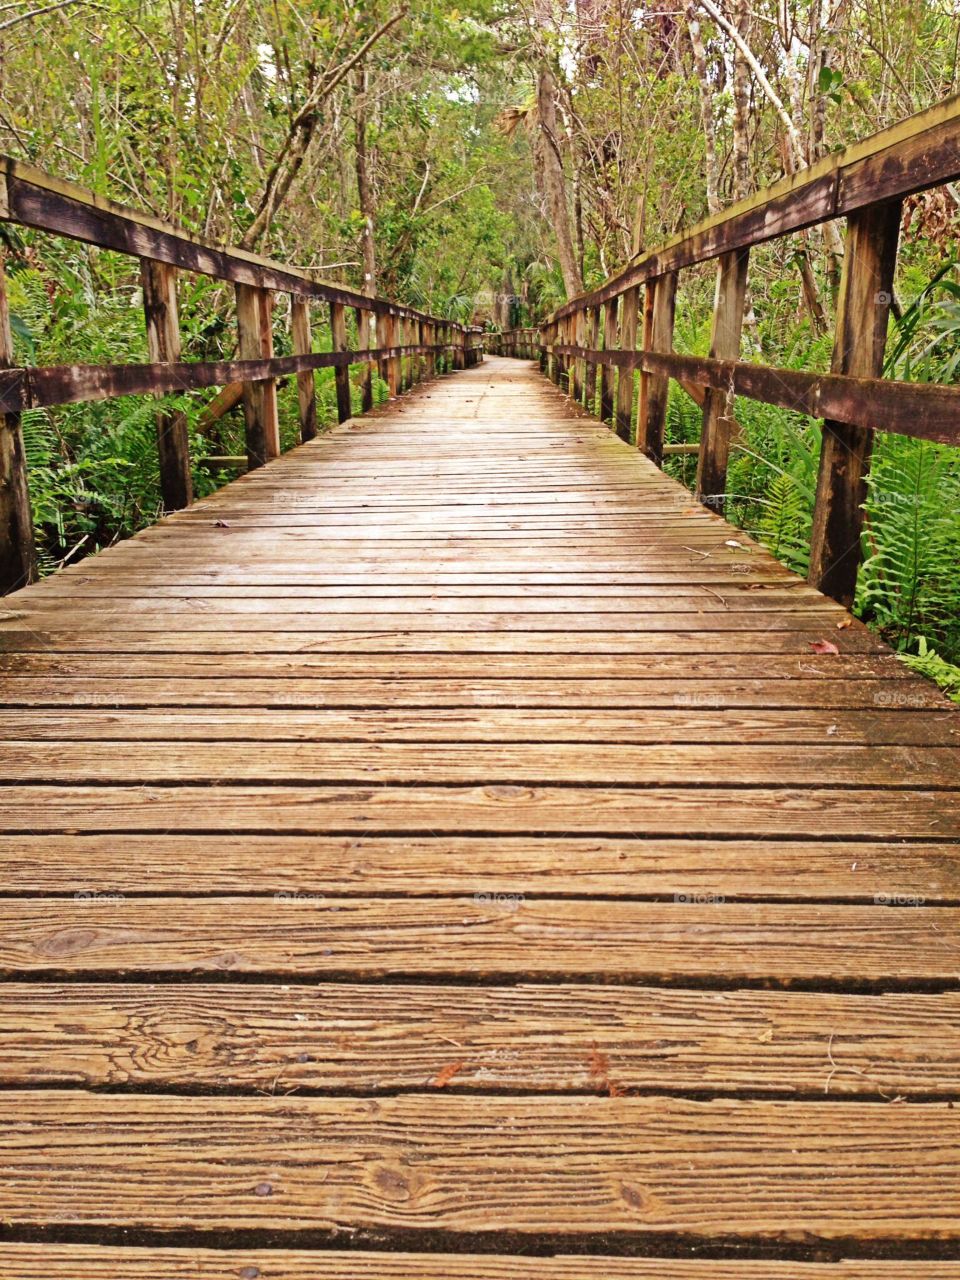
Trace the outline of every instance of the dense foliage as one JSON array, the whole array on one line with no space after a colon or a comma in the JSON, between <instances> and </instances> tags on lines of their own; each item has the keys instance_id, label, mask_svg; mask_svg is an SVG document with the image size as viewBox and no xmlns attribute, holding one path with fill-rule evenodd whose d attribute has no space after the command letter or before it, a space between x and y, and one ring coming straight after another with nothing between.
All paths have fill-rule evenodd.
<instances>
[{"instance_id":1,"label":"dense foliage","mask_svg":"<svg viewBox=\"0 0 960 1280\"><path fill-rule=\"evenodd\" d=\"M216 239L229 241L453 317L507 326L535 321L574 290L597 283L645 246L830 151L950 94L957 88L960 18L953 0L463 0L64 0L50 5L17 0L0 11L0 125L2 150ZM886 436L877 443L871 477L857 610L927 673L956 684L960 650L960 474L957 451ZM46 570L124 535L156 517L158 500L152 400L130 399L26 414L31 489ZM1 224L18 359L24 363L107 362L145 358L139 278L132 260ZM904 378L955 381L960 367L960 276L957 271L957 193L946 187L908 201L888 371ZM753 256L744 357L800 368L828 367L843 229L828 227L761 248ZM817 423L742 400L735 409L742 433L729 475L728 512L798 570L805 569L819 444ZM232 291L214 281L184 277L180 291L186 358L227 358L235 352ZM242 429L236 413L205 427L203 396L178 400L190 421L198 491L217 482L205 457L240 452ZM685 272L675 340L679 349L703 354L708 346L712 274ZM700 413L675 387L668 426L675 441L697 439ZM332 417L332 378L318 374L322 417ZM283 299L276 312L276 349L290 350ZM283 387L284 430L293 438L293 387ZM690 458L668 464L691 482Z\"/></svg>"}]
</instances>

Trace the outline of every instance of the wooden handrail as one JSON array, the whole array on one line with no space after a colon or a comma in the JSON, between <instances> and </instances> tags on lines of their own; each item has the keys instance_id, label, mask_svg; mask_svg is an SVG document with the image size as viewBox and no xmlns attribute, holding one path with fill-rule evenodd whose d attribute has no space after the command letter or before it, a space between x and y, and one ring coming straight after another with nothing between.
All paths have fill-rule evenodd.
<instances>
[{"instance_id":1,"label":"wooden handrail","mask_svg":"<svg viewBox=\"0 0 960 1280\"><path fill-rule=\"evenodd\" d=\"M715 215L640 256L598 288L579 295L553 312L540 326L540 359L543 370L593 411L600 369L599 415L627 439L635 437L637 445L659 466L663 460L668 380L673 377L703 405L696 488L699 500L716 509L723 505L729 449L736 425L732 413L734 396L741 395L825 419L814 517L809 581L847 606L852 602L860 558L860 538L873 431L877 429L960 445L960 388L890 381L881 378L904 196L960 177L960 94L849 147ZM750 247L841 216L848 218L832 368L827 375L755 365L739 359ZM717 282L709 358L686 356L673 351L674 308L679 270L716 258ZM639 370L639 400L634 389L634 371Z\"/></svg>"},{"instance_id":2,"label":"wooden handrail","mask_svg":"<svg viewBox=\"0 0 960 1280\"><path fill-rule=\"evenodd\" d=\"M682 268L713 259L732 250L752 246L849 214L869 205L909 195L960 177L960 95L955 95L916 115L849 146L678 233L657 248L640 254L623 270L594 290L578 295L552 313L544 323L556 321L588 307L601 305L631 288Z\"/></svg>"},{"instance_id":3,"label":"wooden handrail","mask_svg":"<svg viewBox=\"0 0 960 1280\"><path fill-rule=\"evenodd\" d=\"M280 452L275 380L292 374L297 376L301 440L313 439L318 428L313 370L334 367L339 422L351 417L350 364L378 365L393 395L428 376L473 365L483 356L482 331L381 297L371 297L238 248L218 245L149 215L126 209L85 189L7 157L0 157L0 219L130 255L140 259L150 363L15 368L4 275L0 261L0 591L10 591L35 579L36 562L20 416L28 408L140 394L162 395L174 391L242 383L248 468L261 466ZM189 363L181 359L176 283L178 270L202 274L232 283L237 293L238 360ZM161 492L165 511L180 509L193 501L188 433L184 414L158 408L157 429ZM294 354L280 358L273 355L271 312L276 292L289 293ZM308 307L319 301L329 306L333 351L313 353ZM351 351L347 344L346 308L355 311L360 345ZM372 407L372 383L368 373L362 388L363 412Z\"/></svg>"}]
</instances>

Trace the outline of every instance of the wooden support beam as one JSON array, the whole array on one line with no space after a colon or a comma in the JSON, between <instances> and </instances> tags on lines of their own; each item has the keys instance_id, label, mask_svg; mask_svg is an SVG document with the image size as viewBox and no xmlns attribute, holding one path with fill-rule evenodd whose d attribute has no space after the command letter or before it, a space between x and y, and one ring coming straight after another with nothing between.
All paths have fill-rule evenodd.
<instances>
[{"instance_id":1,"label":"wooden support beam","mask_svg":"<svg viewBox=\"0 0 960 1280\"><path fill-rule=\"evenodd\" d=\"M376 314L357 307L355 314L358 338L358 348L362 351L371 349L377 345L376 332ZM359 378L360 382L361 412L368 413L373 407L373 364L369 360L360 365Z\"/></svg>"},{"instance_id":2,"label":"wooden support beam","mask_svg":"<svg viewBox=\"0 0 960 1280\"><path fill-rule=\"evenodd\" d=\"M305 370L297 373L297 379L300 431L301 441L305 442L317 436L317 418L315 376L314 370ZM293 350L295 354L308 354L312 352L312 338L309 307L309 300L303 296L294 295L291 300L291 330Z\"/></svg>"},{"instance_id":3,"label":"wooden support beam","mask_svg":"<svg viewBox=\"0 0 960 1280\"><path fill-rule=\"evenodd\" d=\"M614 409L616 386L616 373L613 365L603 365L601 371L600 420L614 425ZM618 344L618 298L612 298L603 304L603 349L607 351L616 349Z\"/></svg>"},{"instance_id":4,"label":"wooden support beam","mask_svg":"<svg viewBox=\"0 0 960 1280\"><path fill-rule=\"evenodd\" d=\"M141 259L141 276L145 319L150 360L155 363L175 363L181 359L181 339L178 318L176 268L150 259ZM156 416L156 421L161 499L165 511L179 510L192 504L193 494L187 422L184 412L160 409Z\"/></svg>"},{"instance_id":5,"label":"wooden support beam","mask_svg":"<svg viewBox=\"0 0 960 1280\"><path fill-rule=\"evenodd\" d=\"M876 378L882 373L903 202L894 200L882 205L870 206L851 216L848 222L832 367L834 373ZM808 577L811 584L848 607L852 603L861 555L861 534L867 475L873 439L873 427L828 420L824 423L811 543L811 553Z\"/></svg>"},{"instance_id":6,"label":"wooden support beam","mask_svg":"<svg viewBox=\"0 0 960 1280\"><path fill-rule=\"evenodd\" d=\"M634 378L632 369L621 369L618 378L615 406L615 427L617 435L622 439L629 442L631 438L631 424L634 396ZM636 348L639 299L639 289L635 287L622 294L620 325L620 348L624 350L632 350Z\"/></svg>"},{"instance_id":7,"label":"wooden support beam","mask_svg":"<svg viewBox=\"0 0 960 1280\"><path fill-rule=\"evenodd\" d=\"M669 378L644 372L641 376L641 393L637 427L637 445L658 467L662 463L667 404L669 389ZM648 283L644 317L644 349L656 352L668 352L672 351L677 278L676 272L670 272Z\"/></svg>"},{"instance_id":8,"label":"wooden support beam","mask_svg":"<svg viewBox=\"0 0 960 1280\"><path fill-rule=\"evenodd\" d=\"M734 423L734 395L732 386L725 390L707 388L704 396L702 429L695 491L700 501L716 510L722 509L730 444ZM744 249L723 255L718 261L710 353L711 358L735 361L739 359L750 250Z\"/></svg>"},{"instance_id":9,"label":"wooden support beam","mask_svg":"<svg viewBox=\"0 0 960 1280\"><path fill-rule=\"evenodd\" d=\"M335 381L338 419L341 423L347 421L352 415L350 379L349 364L335 369ZM332 347L333 352L344 352L348 350L346 323L346 312L343 304L336 302L330 303Z\"/></svg>"},{"instance_id":10,"label":"wooden support beam","mask_svg":"<svg viewBox=\"0 0 960 1280\"><path fill-rule=\"evenodd\" d=\"M28 487L26 463L20 413L0 413L0 593L11 592L36 580L37 568L32 517ZM14 356L3 259L0 257L0 369L12 367Z\"/></svg>"},{"instance_id":11,"label":"wooden support beam","mask_svg":"<svg viewBox=\"0 0 960 1280\"><path fill-rule=\"evenodd\" d=\"M391 398L397 397L401 390L401 357L397 355L387 359L387 379L389 394ZM392 315L387 318L387 329L389 336L389 346L398 346L402 335L399 320Z\"/></svg>"},{"instance_id":12,"label":"wooden support beam","mask_svg":"<svg viewBox=\"0 0 960 1280\"><path fill-rule=\"evenodd\" d=\"M388 315L378 313L375 318L376 338L376 347L382 349L391 346L392 331ZM380 379L389 386L389 359L381 358L378 362L378 371Z\"/></svg>"},{"instance_id":13,"label":"wooden support beam","mask_svg":"<svg viewBox=\"0 0 960 1280\"><path fill-rule=\"evenodd\" d=\"M216 423L235 407L242 402L243 394L243 384L239 382L230 382L222 388L201 413L197 423L198 434L203 435L209 434Z\"/></svg>"},{"instance_id":14,"label":"wooden support beam","mask_svg":"<svg viewBox=\"0 0 960 1280\"><path fill-rule=\"evenodd\" d=\"M572 362L573 373L572 394L575 401L579 404L583 402L586 364L585 358L579 357ZM588 345L585 329L585 312L580 308L572 318L573 330L572 343L582 348Z\"/></svg>"},{"instance_id":15,"label":"wooden support beam","mask_svg":"<svg viewBox=\"0 0 960 1280\"><path fill-rule=\"evenodd\" d=\"M595 360L587 358L584 386L584 404L590 413L594 414L596 410L596 401L598 366ZM600 307L592 307L586 310L584 323L585 345L591 350L597 347L599 339Z\"/></svg>"},{"instance_id":16,"label":"wooden support beam","mask_svg":"<svg viewBox=\"0 0 960 1280\"><path fill-rule=\"evenodd\" d=\"M397 388L398 394L404 394L408 388L407 365L402 355L397 358ZM395 345L402 346L406 344L406 327L405 320L400 317L394 317L393 322L394 341Z\"/></svg>"},{"instance_id":17,"label":"wooden support beam","mask_svg":"<svg viewBox=\"0 0 960 1280\"><path fill-rule=\"evenodd\" d=\"M420 383L425 377L425 363L423 355L415 355L411 360L412 369L411 382ZM418 320L412 320L408 327L412 329L412 342L417 345L424 345L424 325Z\"/></svg>"},{"instance_id":18,"label":"wooden support beam","mask_svg":"<svg viewBox=\"0 0 960 1280\"><path fill-rule=\"evenodd\" d=\"M244 382L243 396L248 464L251 470L264 464L279 455L280 451L275 379L260 382ZM272 299L269 291L252 285L236 284L239 357L244 360L254 360L273 357L273 349L271 315Z\"/></svg>"}]
</instances>

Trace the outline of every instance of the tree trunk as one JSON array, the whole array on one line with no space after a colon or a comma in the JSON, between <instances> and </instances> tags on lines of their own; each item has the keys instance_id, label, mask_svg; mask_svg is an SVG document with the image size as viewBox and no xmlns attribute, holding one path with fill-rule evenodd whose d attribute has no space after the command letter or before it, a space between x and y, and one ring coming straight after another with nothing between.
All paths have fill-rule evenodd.
<instances>
[{"instance_id":1,"label":"tree trunk","mask_svg":"<svg viewBox=\"0 0 960 1280\"><path fill-rule=\"evenodd\" d=\"M688 30L696 74L700 85L701 101L701 112L704 134L706 193L708 210L710 214L720 211L719 183L715 123L712 104L713 88L709 81L705 49L702 38L700 24L697 18L695 5L691 2L687 9Z\"/></svg>"},{"instance_id":2,"label":"tree trunk","mask_svg":"<svg viewBox=\"0 0 960 1280\"><path fill-rule=\"evenodd\" d=\"M366 136L368 122L366 96L368 85L367 70L365 66L358 69L356 80L357 103L355 114L355 167L359 207L363 222L361 234L361 244L363 268L363 292L369 296L375 296L377 287L375 227L376 206L370 175Z\"/></svg>"},{"instance_id":3,"label":"tree trunk","mask_svg":"<svg viewBox=\"0 0 960 1280\"><path fill-rule=\"evenodd\" d=\"M543 63L538 76L538 118L540 134L539 140L545 192L557 242L558 254L566 292L568 299L582 291L583 283L572 238L561 153L557 131L556 80L549 67Z\"/></svg>"}]
</instances>

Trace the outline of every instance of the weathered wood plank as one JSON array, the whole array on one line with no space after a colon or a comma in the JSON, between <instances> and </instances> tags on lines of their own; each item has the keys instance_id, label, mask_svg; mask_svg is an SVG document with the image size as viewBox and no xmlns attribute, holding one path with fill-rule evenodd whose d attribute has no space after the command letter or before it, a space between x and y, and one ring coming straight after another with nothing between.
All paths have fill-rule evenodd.
<instances>
[{"instance_id":1,"label":"weathered wood plank","mask_svg":"<svg viewBox=\"0 0 960 1280\"><path fill-rule=\"evenodd\" d=\"M182 830L186 831L335 832L534 833L722 837L807 837L814 833L830 837L956 841L960 832L960 791L900 792L878 789L851 791L829 789L647 788L490 785L404 788L378 784L350 787L331 785L324 787L234 787L168 786L155 788L11 786L5 790L6 812L0 812L0 831L17 832Z\"/></svg>"},{"instance_id":2,"label":"weathered wood plank","mask_svg":"<svg viewBox=\"0 0 960 1280\"><path fill-rule=\"evenodd\" d=\"M194 893L227 895L240 892L391 895L453 893L472 898L475 893L671 898L678 892L724 898L795 899L873 903L877 900L952 904L960 900L960 866L954 841L921 840L898 844L866 836L862 839L819 837L743 839L735 832L724 838L645 837L629 832L621 836L516 835L501 833L496 836L379 835L360 832L351 835L243 834L0 834L0 887L5 894Z\"/></svg>"},{"instance_id":3,"label":"weathered wood plank","mask_svg":"<svg viewBox=\"0 0 960 1280\"><path fill-rule=\"evenodd\" d=\"M509 1237L620 1233L637 1240L663 1233L705 1239L746 1240L835 1239L954 1240L960 1232L960 1113L945 1104L886 1107L879 1131L876 1104L712 1101L706 1104L668 1098L473 1098L467 1110L456 1096L366 1099L105 1097L79 1092L11 1091L0 1096L0 1214L13 1228L67 1221L74 1225L124 1225L162 1230L245 1226L267 1230L476 1232Z\"/></svg>"},{"instance_id":4,"label":"weathered wood plank","mask_svg":"<svg viewBox=\"0 0 960 1280\"><path fill-rule=\"evenodd\" d=\"M0 731L5 739L34 740L228 741L233 738L317 743L342 741L363 742L499 743L648 744L684 743L794 745L957 747L960 736L959 716L947 708L937 715L923 710L730 710L692 704L670 710L650 710L640 717L627 710L490 707L479 705L471 709L324 708L307 710L279 709L267 718L258 709L206 708L200 710L161 708L111 709L107 708L0 708Z\"/></svg>"},{"instance_id":5,"label":"weathered wood plank","mask_svg":"<svg viewBox=\"0 0 960 1280\"><path fill-rule=\"evenodd\" d=\"M190 986L76 983L53 985L31 982L0 986L0 1081L5 1087L50 1086L222 1089L288 1093L295 1090L369 1092L430 1089L451 1060L463 1064L444 1087L453 1092L621 1093L639 1091L840 1097L854 1095L888 1101L912 1096L956 1098L960 1090L960 994L888 994L875 996L767 991L692 991L614 986L568 985L497 987L335 984L316 989L304 986L200 984Z\"/></svg>"},{"instance_id":6,"label":"weathered wood plank","mask_svg":"<svg viewBox=\"0 0 960 1280\"><path fill-rule=\"evenodd\" d=\"M302 896L187 898L123 898L95 893L57 902L54 922L49 899L0 900L0 970L4 975L67 974L106 977L116 972L144 974L264 974L303 979L346 974L367 977L583 977L634 982L703 981L733 985L746 981L862 984L935 982L956 987L960 913L957 907L716 902L679 889L668 902L501 897L499 889L478 885L472 897L380 899ZM153 810L152 794L144 788L147 806Z\"/></svg>"},{"instance_id":7,"label":"weathered wood plank","mask_svg":"<svg viewBox=\"0 0 960 1280\"><path fill-rule=\"evenodd\" d=\"M278 676L274 678L224 677L213 683L205 677L189 676L111 678L77 677L62 681L54 677L7 675L0 690L0 706L47 707L132 707L393 708L551 708L560 702L568 708L745 709L893 709L942 711L950 707L941 691L928 682L892 683L886 679L750 679L639 679L589 679L490 677L475 680L446 677L416 679ZM236 615L235 625L243 625L242 615Z\"/></svg>"},{"instance_id":8,"label":"weathered wood plank","mask_svg":"<svg viewBox=\"0 0 960 1280\"><path fill-rule=\"evenodd\" d=\"M0 1244L0 1267L19 1280L238 1280L378 1280L960 1280L960 1262L882 1261L825 1263L623 1257L605 1255L533 1257L500 1254L363 1252L355 1249L290 1250L278 1248L251 1250L188 1248L130 1248L90 1245Z\"/></svg>"},{"instance_id":9,"label":"weathered wood plank","mask_svg":"<svg viewBox=\"0 0 960 1280\"><path fill-rule=\"evenodd\" d=\"M108 743L27 740L0 742L0 783L246 783L250 782L307 783L380 781L386 783L469 783L479 778L488 783L532 783L654 785L681 787L688 784L721 786L733 778L739 786L820 786L827 777L836 788L956 789L960 783L958 747L806 745L800 749L730 744L593 744L588 754L579 743L546 743L507 744L362 741L338 743L335 751L319 753L298 743L274 742L268 756L250 752L248 744L224 742L189 744L115 740Z\"/></svg>"}]
</instances>

